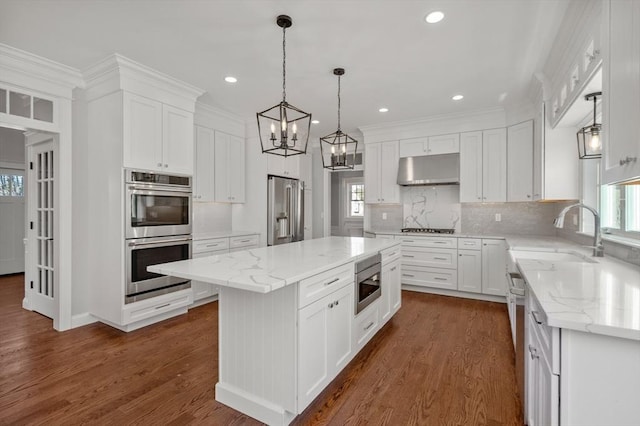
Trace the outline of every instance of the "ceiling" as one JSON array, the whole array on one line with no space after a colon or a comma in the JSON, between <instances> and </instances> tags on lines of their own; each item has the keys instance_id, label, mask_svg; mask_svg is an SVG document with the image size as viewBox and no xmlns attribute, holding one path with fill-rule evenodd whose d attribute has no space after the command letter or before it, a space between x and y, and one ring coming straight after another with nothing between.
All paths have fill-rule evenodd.
<instances>
[{"instance_id":1,"label":"ceiling","mask_svg":"<svg viewBox=\"0 0 640 426\"><path fill-rule=\"evenodd\" d=\"M337 123L337 78L331 73L334 67L347 69L341 81L342 129L348 133L361 126L523 103L533 74L542 68L568 4L563 0L451 0L429 1L390 0L122 0L44 1L22 0L0 0L0 42L82 70L115 52L203 89L206 93L199 100L238 115L247 120L255 120L255 113L279 103L282 91L282 31L275 23L276 15L287 14L293 18L293 26L287 30L287 101L311 114L321 123L312 127L313 138L335 131ZM437 24L425 24L424 17L432 10L443 10L446 18ZM228 74L237 77L238 83L230 84L223 80ZM455 94L463 94L465 99L455 102L450 98ZM388 107L388 113L377 112L380 107Z\"/></svg>"}]
</instances>

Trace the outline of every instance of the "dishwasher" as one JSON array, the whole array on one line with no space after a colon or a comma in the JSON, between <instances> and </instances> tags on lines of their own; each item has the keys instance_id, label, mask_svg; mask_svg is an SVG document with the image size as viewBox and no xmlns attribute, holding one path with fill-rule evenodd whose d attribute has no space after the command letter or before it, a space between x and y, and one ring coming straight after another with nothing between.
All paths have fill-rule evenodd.
<instances>
[{"instance_id":1,"label":"dishwasher","mask_svg":"<svg viewBox=\"0 0 640 426\"><path fill-rule=\"evenodd\" d=\"M525 354L524 350L525 346L525 309L526 283L517 268L515 259L510 255L507 277L509 285L509 290L507 293L507 303L510 323L515 355L516 379L519 393L522 405L524 403L524 358Z\"/></svg>"}]
</instances>

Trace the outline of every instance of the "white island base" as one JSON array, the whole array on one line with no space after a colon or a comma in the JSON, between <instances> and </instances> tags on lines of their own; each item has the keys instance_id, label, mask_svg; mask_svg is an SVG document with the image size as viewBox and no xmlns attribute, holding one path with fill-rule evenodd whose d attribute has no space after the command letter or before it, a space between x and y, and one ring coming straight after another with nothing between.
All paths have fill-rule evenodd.
<instances>
[{"instance_id":1,"label":"white island base","mask_svg":"<svg viewBox=\"0 0 640 426\"><path fill-rule=\"evenodd\" d=\"M356 238L330 237L228 254L151 266L150 271L209 283L219 287L219 381L216 385L216 400L269 425L287 425L308 406L394 314L400 307L400 245L397 241ZM355 316L355 296L354 263L381 252L381 296Z\"/></svg>"}]
</instances>

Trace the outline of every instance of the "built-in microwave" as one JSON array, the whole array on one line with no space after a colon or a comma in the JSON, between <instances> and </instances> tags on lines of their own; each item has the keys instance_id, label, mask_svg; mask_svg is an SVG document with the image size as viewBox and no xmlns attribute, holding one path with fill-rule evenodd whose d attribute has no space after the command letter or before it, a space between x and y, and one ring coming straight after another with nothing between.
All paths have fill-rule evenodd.
<instances>
[{"instance_id":1,"label":"built-in microwave","mask_svg":"<svg viewBox=\"0 0 640 426\"><path fill-rule=\"evenodd\" d=\"M183 235L190 235L192 231L192 184L191 177L156 173L126 169L125 174L125 239Z\"/></svg>"}]
</instances>

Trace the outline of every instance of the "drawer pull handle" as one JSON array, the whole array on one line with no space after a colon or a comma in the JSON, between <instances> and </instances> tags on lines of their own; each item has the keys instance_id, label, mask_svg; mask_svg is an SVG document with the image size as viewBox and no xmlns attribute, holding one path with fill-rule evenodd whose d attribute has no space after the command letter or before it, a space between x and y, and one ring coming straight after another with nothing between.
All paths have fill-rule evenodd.
<instances>
[{"instance_id":1,"label":"drawer pull handle","mask_svg":"<svg viewBox=\"0 0 640 426\"><path fill-rule=\"evenodd\" d=\"M157 306L153 309L160 309L171 305L171 303L167 303L159 306Z\"/></svg>"},{"instance_id":2,"label":"drawer pull handle","mask_svg":"<svg viewBox=\"0 0 640 426\"><path fill-rule=\"evenodd\" d=\"M220 245L220 243L217 243L213 244L207 244L206 247L216 247Z\"/></svg>"},{"instance_id":3,"label":"drawer pull handle","mask_svg":"<svg viewBox=\"0 0 640 426\"><path fill-rule=\"evenodd\" d=\"M246 240L242 240L238 241L240 243L244 243L252 241L248 239L244 239Z\"/></svg>"},{"instance_id":4,"label":"drawer pull handle","mask_svg":"<svg viewBox=\"0 0 640 426\"><path fill-rule=\"evenodd\" d=\"M410 242L411 243L415 241L413 240L409 240L405 239L402 241L406 242Z\"/></svg>"},{"instance_id":5,"label":"drawer pull handle","mask_svg":"<svg viewBox=\"0 0 640 426\"><path fill-rule=\"evenodd\" d=\"M389 270L391 271L395 271L397 267L394 267Z\"/></svg>"},{"instance_id":6,"label":"drawer pull handle","mask_svg":"<svg viewBox=\"0 0 640 426\"><path fill-rule=\"evenodd\" d=\"M335 306L338 306L339 304L339 300L335 301Z\"/></svg>"},{"instance_id":7,"label":"drawer pull handle","mask_svg":"<svg viewBox=\"0 0 640 426\"><path fill-rule=\"evenodd\" d=\"M334 303L330 303L328 306L330 309L334 307Z\"/></svg>"},{"instance_id":8,"label":"drawer pull handle","mask_svg":"<svg viewBox=\"0 0 640 426\"><path fill-rule=\"evenodd\" d=\"M340 278L336 278L332 280L325 283L323 284L326 286L328 286L340 280Z\"/></svg>"},{"instance_id":9,"label":"drawer pull handle","mask_svg":"<svg viewBox=\"0 0 640 426\"><path fill-rule=\"evenodd\" d=\"M465 242L462 244L467 245L473 246L476 245L475 243L471 242Z\"/></svg>"},{"instance_id":10,"label":"drawer pull handle","mask_svg":"<svg viewBox=\"0 0 640 426\"><path fill-rule=\"evenodd\" d=\"M403 257L412 258L416 257L415 256L411 255L403 255Z\"/></svg>"},{"instance_id":11,"label":"drawer pull handle","mask_svg":"<svg viewBox=\"0 0 640 426\"><path fill-rule=\"evenodd\" d=\"M543 322L539 320L537 314L539 313L536 311L532 311L531 313L536 323L542 325L543 323Z\"/></svg>"},{"instance_id":12,"label":"drawer pull handle","mask_svg":"<svg viewBox=\"0 0 640 426\"><path fill-rule=\"evenodd\" d=\"M439 257L434 257L434 260L440 260L444 261L448 260L447 258Z\"/></svg>"},{"instance_id":13,"label":"drawer pull handle","mask_svg":"<svg viewBox=\"0 0 640 426\"><path fill-rule=\"evenodd\" d=\"M388 254L388 257L392 257L396 255L396 252L395 252Z\"/></svg>"},{"instance_id":14,"label":"drawer pull handle","mask_svg":"<svg viewBox=\"0 0 640 426\"><path fill-rule=\"evenodd\" d=\"M448 242L444 241L435 241L432 243L439 244L448 244Z\"/></svg>"},{"instance_id":15,"label":"drawer pull handle","mask_svg":"<svg viewBox=\"0 0 640 426\"><path fill-rule=\"evenodd\" d=\"M539 356L537 353L537 349L531 345L529 344L528 348L530 353L531 359L539 358Z\"/></svg>"},{"instance_id":16,"label":"drawer pull handle","mask_svg":"<svg viewBox=\"0 0 640 426\"><path fill-rule=\"evenodd\" d=\"M402 274L402 276L407 277L415 277L414 275L408 274Z\"/></svg>"},{"instance_id":17,"label":"drawer pull handle","mask_svg":"<svg viewBox=\"0 0 640 426\"><path fill-rule=\"evenodd\" d=\"M370 322L364 329L365 331L370 329L374 324L374 321Z\"/></svg>"},{"instance_id":18,"label":"drawer pull handle","mask_svg":"<svg viewBox=\"0 0 640 426\"><path fill-rule=\"evenodd\" d=\"M446 281L446 278L438 277L434 277L435 280L444 281Z\"/></svg>"}]
</instances>

